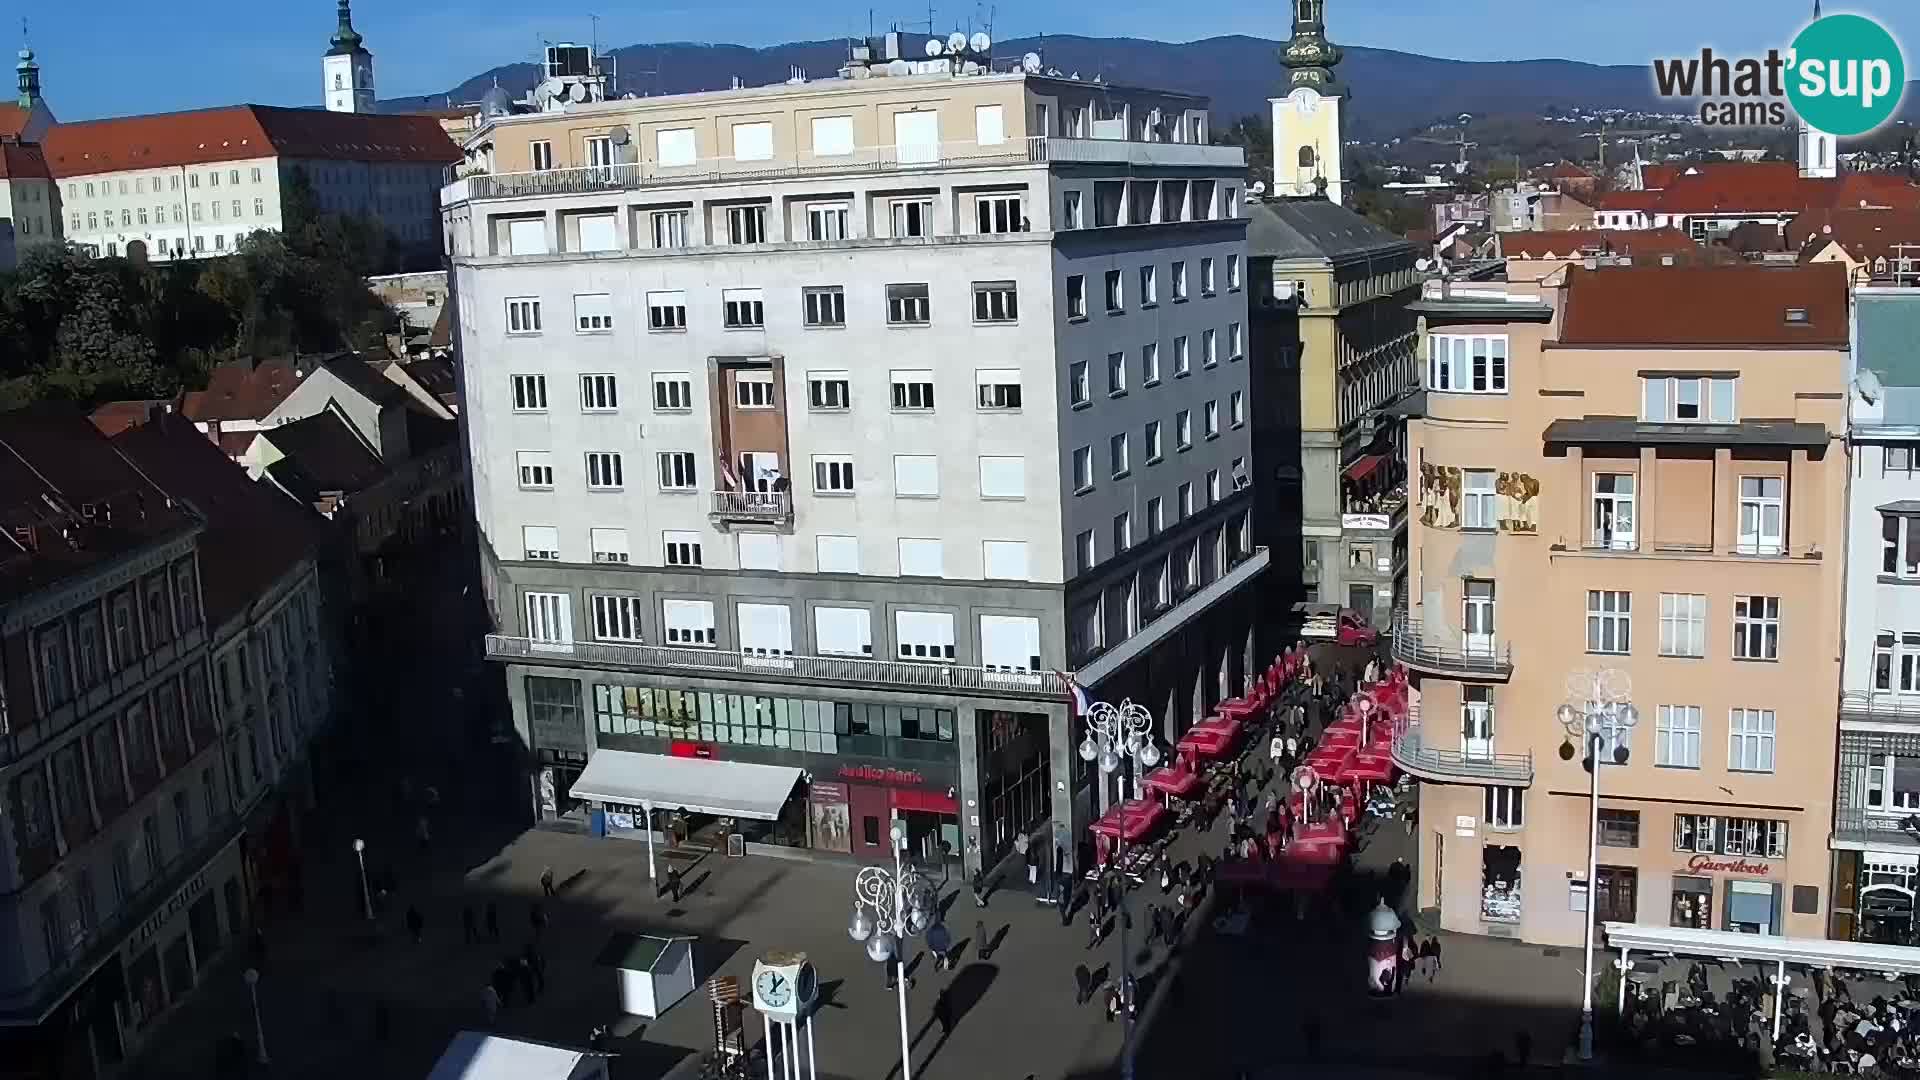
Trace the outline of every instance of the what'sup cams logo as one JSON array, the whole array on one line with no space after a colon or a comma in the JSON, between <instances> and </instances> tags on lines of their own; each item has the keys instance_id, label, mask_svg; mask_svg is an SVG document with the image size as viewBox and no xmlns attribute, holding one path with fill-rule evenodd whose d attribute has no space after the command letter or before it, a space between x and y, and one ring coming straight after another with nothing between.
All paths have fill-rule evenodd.
<instances>
[{"instance_id":1,"label":"what'sup cams logo","mask_svg":"<svg viewBox=\"0 0 1920 1080\"><path fill-rule=\"evenodd\" d=\"M1893 117L1907 84L1903 57L1898 41L1882 26L1870 18L1850 13L1820 17L1816 4L1814 20L1801 30L1787 50L1770 49L1764 57L1725 58L1706 48L1697 56L1653 61L1655 88L1662 98L1697 100L1700 123L1718 126L1785 126L1789 108L1811 127L1832 136L1866 135Z\"/></svg>"}]
</instances>

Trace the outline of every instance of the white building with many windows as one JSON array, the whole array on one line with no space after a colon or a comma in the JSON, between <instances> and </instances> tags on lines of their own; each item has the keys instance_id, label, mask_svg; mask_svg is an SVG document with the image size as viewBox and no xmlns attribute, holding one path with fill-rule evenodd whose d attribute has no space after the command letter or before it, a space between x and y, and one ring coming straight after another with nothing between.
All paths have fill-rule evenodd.
<instances>
[{"instance_id":1,"label":"white building with many windows","mask_svg":"<svg viewBox=\"0 0 1920 1080\"><path fill-rule=\"evenodd\" d=\"M668 755L692 756L760 791L763 805L715 808L752 840L861 856L883 851L889 820L904 820L917 856L991 868L1026 834L1074 859L1085 826L1117 793L1076 755L1067 674L1098 698L1135 698L1155 712L1163 745L1242 686L1253 656L1251 581L1267 563L1251 543L1242 151L1206 144L1204 102L1187 96L1020 74L896 74L856 61L841 79L584 106L565 112L494 118L467 146L488 167L443 192L474 497L498 629L487 652L508 665L517 725L540 764L532 794L548 818L582 802L606 813L614 836L680 804L662 787Z\"/></svg>"}]
</instances>

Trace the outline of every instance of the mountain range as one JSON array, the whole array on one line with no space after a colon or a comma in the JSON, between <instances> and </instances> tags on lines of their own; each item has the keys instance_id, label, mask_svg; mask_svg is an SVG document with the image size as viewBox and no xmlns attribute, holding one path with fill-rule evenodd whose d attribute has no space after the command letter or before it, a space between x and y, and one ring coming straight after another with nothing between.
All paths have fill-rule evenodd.
<instances>
[{"instance_id":1,"label":"mountain range","mask_svg":"<svg viewBox=\"0 0 1920 1080\"><path fill-rule=\"evenodd\" d=\"M1469 62L1359 46L1344 46L1346 56L1336 71L1352 92L1348 129L1357 138L1386 138L1460 115L1538 114L1549 107L1651 109L1658 107L1648 67L1596 65L1557 59ZM1010 60L1030 51L1040 53L1048 67L1086 79L1190 92L1209 96L1217 127L1248 115L1266 115L1268 98L1280 89L1284 74L1276 55L1283 42L1237 34L1178 44L1141 39L1053 35L996 42L994 54ZM737 76L750 86L784 81L796 65L815 78L834 74L847 57L848 42L836 38L755 48L728 44L673 42L617 48L619 91L653 95L725 88ZM541 69L532 62L493 67L440 94L384 101L381 108L396 111L476 101L496 81L517 97L536 83ZM925 37L909 34L905 54L919 57Z\"/></svg>"}]
</instances>

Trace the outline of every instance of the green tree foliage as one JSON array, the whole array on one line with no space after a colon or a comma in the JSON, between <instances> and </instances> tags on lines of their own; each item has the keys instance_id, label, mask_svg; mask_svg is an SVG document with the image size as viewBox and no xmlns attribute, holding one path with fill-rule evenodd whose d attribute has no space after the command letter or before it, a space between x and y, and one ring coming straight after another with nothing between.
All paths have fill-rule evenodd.
<instances>
[{"instance_id":1,"label":"green tree foliage","mask_svg":"<svg viewBox=\"0 0 1920 1080\"><path fill-rule=\"evenodd\" d=\"M213 365L227 359L381 347L384 332L394 323L393 313L366 287L365 275L387 271L398 264L398 250L382 228L366 218L319 212L303 175L288 196L285 233L257 232L240 241L231 254L217 258L152 264L141 258L94 258L76 248L43 246L28 249L16 269L0 273L0 409L50 397L88 404L120 397L159 397L202 384Z\"/></svg>"},{"instance_id":2,"label":"green tree foliage","mask_svg":"<svg viewBox=\"0 0 1920 1080\"><path fill-rule=\"evenodd\" d=\"M1211 141L1218 145L1233 145L1242 147L1245 152L1249 181L1263 181L1271 184L1273 180L1273 164L1272 135L1270 123L1264 116L1248 115L1241 118L1225 129L1214 131Z\"/></svg>"}]
</instances>

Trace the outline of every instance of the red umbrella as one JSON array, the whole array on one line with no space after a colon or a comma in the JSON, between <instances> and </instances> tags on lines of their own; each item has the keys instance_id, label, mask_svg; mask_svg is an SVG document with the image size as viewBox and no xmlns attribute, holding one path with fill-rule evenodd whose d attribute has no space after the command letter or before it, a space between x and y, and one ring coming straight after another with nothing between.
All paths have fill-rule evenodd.
<instances>
[{"instance_id":1,"label":"red umbrella","mask_svg":"<svg viewBox=\"0 0 1920 1080\"><path fill-rule=\"evenodd\" d=\"M1144 784L1147 788L1157 790L1170 797L1184 797L1194 790L1200 782L1196 773L1168 766L1156 770L1145 777Z\"/></svg>"},{"instance_id":2,"label":"red umbrella","mask_svg":"<svg viewBox=\"0 0 1920 1080\"><path fill-rule=\"evenodd\" d=\"M1371 783L1384 783L1392 781L1395 767L1390 757L1366 753L1356 755L1348 764L1341 779L1360 781Z\"/></svg>"},{"instance_id":3,"label":"red umbrella","mask_svg":"<svg viewBox=\"0 0 1920 1080\"><path fill-rule=\"evenodd\" d=\"M1136 799L1113 806L1097 821L1090 826L1090 830L1109 839L1124 839L1130 843L1137 841L1149 833L1166 816L1167 810L1161 803L1146 799Z\"/></svg>"}]
</instances>

